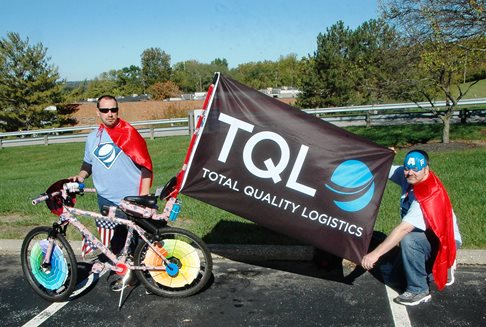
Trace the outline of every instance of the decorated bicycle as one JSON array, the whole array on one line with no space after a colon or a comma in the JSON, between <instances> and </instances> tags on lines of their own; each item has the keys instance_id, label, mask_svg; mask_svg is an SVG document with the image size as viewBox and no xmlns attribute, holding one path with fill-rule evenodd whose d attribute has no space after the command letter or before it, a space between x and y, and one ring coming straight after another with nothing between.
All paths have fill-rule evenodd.
<instances>
[{"instance_id":1,"label":"decorated bicycle","mask_svg":"<svg viewBox=\"0 0 486 327\"><path fill-rule=\"evenodd\" d=\"M130 196L123 199L119 207L106 207L102 214L75 208L76 195L96 192L95 188L85 188L83 184L71 182L67 179L58 181L49 187L46 192L32 201L34 205L45 201L51 211L60 218L51 226L36 227L28 233L23 242L21 250L21 261L24 276L34 291L44 299L55 302L64 301L75 291L78 280L77 261L73 250L66 238L66 231L69 225L75 227L91 245L99 249L107 258L106 262L96 261L92 267L92 273L99 273L105 270L110 270L123 277L124 283L133 272L144 287L153 294L169 297L185 297L195 294L205 286L212 273L212 260L207 245L198 237L187 230L168 226L168 222L175 220L179 212L181 205L178 199L177 179L173 177L155 196ZM126 226L128 230L123 249L117 255L77 219L82 216ZM136 234L140 238L132 257L129 253L129 247ZM157 200L166 201L163 210L158 214ZM123 211L128 219L117 218L117 210ZM120 298L120 304L123 295L122 291Z\"/></svg>"}]
</instances>

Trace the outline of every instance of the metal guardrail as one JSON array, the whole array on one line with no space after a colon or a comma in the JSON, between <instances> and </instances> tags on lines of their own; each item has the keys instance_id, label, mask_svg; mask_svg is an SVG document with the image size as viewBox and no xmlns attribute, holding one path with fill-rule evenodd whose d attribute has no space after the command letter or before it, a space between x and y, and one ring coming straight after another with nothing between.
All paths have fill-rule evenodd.
<instances>
[{"instance_id":1,"label":"metal guardrail","mask_svg":"<svg viewBox=\"0 0 486 327\"><path fill-rule=\"evenodd\" d=\"M306 109L304 111L311 114L321 114L332 113L353 112L365 111L384 110L399 110L429 108L433 106L428 102L420 102L418 103L409 103L387 104L379 104L360 106L349 106L332 108L328 108ZM458 102L458 106L463 106L482 105L486 104L486 98L479 98L475 99L465 99ZM434 103L434 107L444 107L447 105L446 101L438 101Z\"/></svg>"},{"instance_id":2,"label":"metal guardrail","mask_svg":"<svg viewBox=\"0 0 486 327\"><path fill-rule=\"evenodd\" d=\"M92 125L88 126L84 126L70 127L58 128L44 129L40 130L20 131L12 132L0 133L0 137L17 136L21 136L41 134L51 134L69 132L92 130L93 129L98 128L99 125ZM172 118L168 119L155 120L141 121L137 121L129 123L133 126L144 126L153 125L170 124L183 123L187 124L188 118Z\"/></svg>"},{"instance_id":3,"label":"metal guardrail","mask_svg":"<svg viewBox=\"0 0 486 327\"><path fill-rule=\"evenodd\" d=\"M424 123L435 123L439 121L427 108L433 107L429 102L416 103L385 104L361 106L352 106L329 108L303 109L304 112L317 116L324 120L340 126L369 125L373 122L374 125L403 123L405 120ZM29 145L35 145L74 142L83 142L91 130L99 127L97 125L45 129L37 130L0 133L0 147L5 147ZM157 137L180 135L191 135L194 129L194 114L190 113L189 117L130 122L130 124L137 128L143 137L153 139ZM486 109L474 110L464 109L464 106L486 105L486 97L477 99L471 99L461 100L458 105L461 109L454 112L453 119L464 122L473 116L486 117ZM437 107L447 106L444 100L433 104Z\"/></svg>"},{"instance_id":4,"label":"metal guardrail","mask_svg":"<svg viewBox=\"0 0 486 327\"><path fill-rule=\"evenodd\" d=\"M0 147L5 147L14 146L47 144L74 142L81 142L85 141L88 134L94 129L98 128L99 125L90 125L88 126L83 126L60 128L55 128L14 132L0 133ZM142 121L131 122L130 124L138 129L141 135L146 138L153 138L162 136L185 135L189 135L188 126L188 118L171 118L167 119ZM166 127L160 127L164 125L170 125Z\"/></svg>"},{"instance_id":5,"label":"metal guardrail","mask_svg":"<svg viewBox=\"0 0 486 327\"><path fill-rule=\"evenodd\" d=\"M441 109L447 105L446 101L437 101L433 105L429 102L411 103L383 104L378 104L362 106L352 106L329 108L305 109L304 112L314 115L339 126L374 125L379 125L384 124L393 125L411 123L441 123L440 119L430 110L433 106ZM475 122L484 122L486 119L486 109L483 108L486 103L486 98L478 98L476 99L466 99L459 101L457 106L451 118L451 123L466 123L467 120Z\"/></svg>"}]
</instances>

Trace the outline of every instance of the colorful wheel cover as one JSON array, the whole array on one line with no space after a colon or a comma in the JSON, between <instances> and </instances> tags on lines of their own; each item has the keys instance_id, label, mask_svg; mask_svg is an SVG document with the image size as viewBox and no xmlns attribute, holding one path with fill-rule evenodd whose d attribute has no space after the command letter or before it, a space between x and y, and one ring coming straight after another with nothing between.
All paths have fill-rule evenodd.
<instances>
[{"instance_id":1,"label":"colorful wheel cover","mask_svg":"<svg viewBox=\"0 0 486 327\"><path fill-rule=\"evenodd\" d=\"M165 286L175 288L184 286L193 282L197 278L200 267L200 260L196 249L184 241L168 239L163 241L163 247L158 243L153 244L157 249L159 253L171 261L173 258L180 262L179 272L176 276L171 277L164 271L150 271L152 278L158 283ZM147 266L159 267L163 265L162 259L151 249L149 249L144 260L144 264Z\"/></svg>"},{"instance_id":2,"label":"colorful wheel cover","mask_svg":"<svg viewBox=\"0 0 486 327\"><path fill-rule=\"evenodd\" d=\"M68 265L60 248L55 243L51 257L51 269L48 271L42 269L42 264L49 244L48 240L41 240L34 245L31 251L30 258L30 262L32 273L39 284L40 284L47 289L52 290L57 290L64 284L68 276Z\"/></svg>"}]
</instances>

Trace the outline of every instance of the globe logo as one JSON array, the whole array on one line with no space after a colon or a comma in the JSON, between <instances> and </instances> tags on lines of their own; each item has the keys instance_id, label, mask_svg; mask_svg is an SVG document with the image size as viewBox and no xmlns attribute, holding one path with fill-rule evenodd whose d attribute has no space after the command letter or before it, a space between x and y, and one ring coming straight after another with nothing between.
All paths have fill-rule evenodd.
<instances>
[{"instance_id":1,"label":"globe logo","mask_svg":"<svg viewBox=\"0 0 486 327\"><path fill-rule=\"evenodd\" d=\"M342 163L336 168L331 177L330 183L324 186L337 195L338 200L332 201L341 209L348 212L356 212L366 207L372 199L375 187L374 182L374 178L370 170L363 162L356 160L347 160Z\"/></svg>"},{"instance_id":2,"label":"globe logo","mask_svg":"<svg viewBox=\"0 0 486 327\"><path fill-rule=\"evenodd\" d=\"M95 149L94 153L95 157L109 169L111 166L115 161L120 153L120 149L118 147L111 143L103 143L105 144L101 144Z\"/></svg>"}]
</instances>

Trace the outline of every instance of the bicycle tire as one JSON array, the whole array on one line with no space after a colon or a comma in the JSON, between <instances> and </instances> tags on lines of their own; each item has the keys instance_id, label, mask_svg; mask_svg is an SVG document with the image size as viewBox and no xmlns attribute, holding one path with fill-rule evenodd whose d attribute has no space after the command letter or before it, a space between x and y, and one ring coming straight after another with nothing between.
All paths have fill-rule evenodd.
<instances>
[{"instance_id":1,"label":"bicycle tire","mask_svg":"<svg viewBox=\"0 0 486 327\"><path fill-rule=\"evenodd\" d=\"M48 237L52 230L51 227L42 226L35 228L29 232L23 241L21 251L21 263L24 276L30 286L40 297L52 302L61 302L66 300L72 293L76 287L77 279L77 262L72 248L66 239L62 234L58 233L56 237L51 260L52 265L50 269L43 269L41 265L46 252L48 241Z\"/></svg>"},{"instance_id":2,"label":"bicycle tire","mask_svg":"<svg viewBox=\"0 0 486 327\"><path fill-rule=\"evenodd\" d=\"M186 230L173 227L166 227L158 235L159 240L152 243L160 252L164 253L167 259L178 266L178 273L172 277L167 271L155 270L134 270L139 281L151 292L157 295L172 298L188 297L197 293L206 285L212 274L212 258L209 250L206 244L198 237L194 234ZM157 267L165 267L162 259L143 241L138 244L134 254L134 261L135 265L144 267L147 265Z\"/></svg>"}]
</instances>

